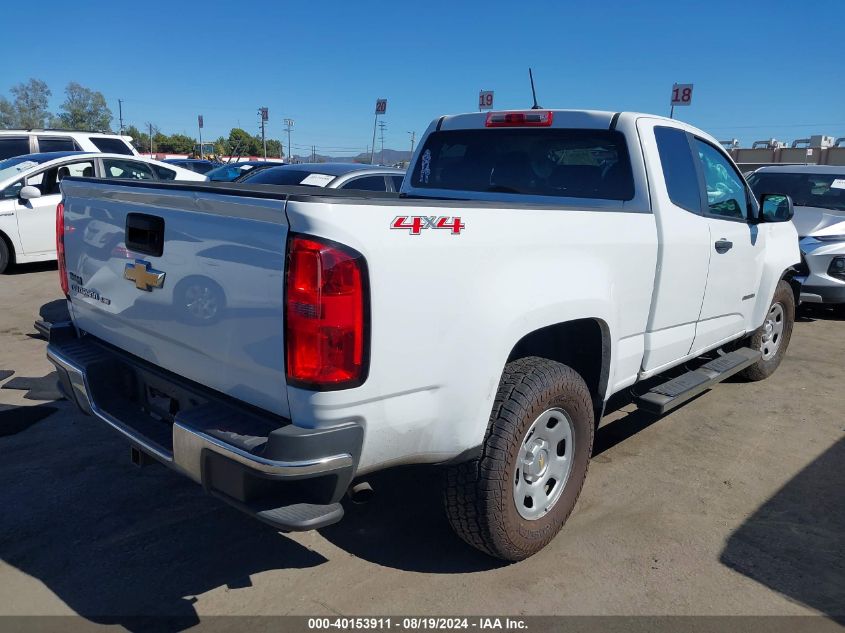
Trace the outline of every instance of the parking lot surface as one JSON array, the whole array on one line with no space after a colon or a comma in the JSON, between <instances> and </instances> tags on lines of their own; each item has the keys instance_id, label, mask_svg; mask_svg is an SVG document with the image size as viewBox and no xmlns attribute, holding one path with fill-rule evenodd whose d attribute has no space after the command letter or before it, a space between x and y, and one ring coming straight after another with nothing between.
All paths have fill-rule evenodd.
<instances>
[{"instance_id":1,"label":"parking lot surface","mask_svg":"<svg viewBox=\"0 0 845 633\"><path fill-rule=\"evenodd\" d=\"M32 390L0 388L0 615L79 614L94 622L119 624L134 615L175 615L192 619L214 614L544 614L667 614L824 615L845 622L845 323L827 312L801 312L786 359L772 379L757 383L727 382L662 418L647 415L621 400L601 425L583 494L569 522L549 547L525 562L507 565L480 555L453 536L442 513L436 469L398 469L371 479L376 496L364 506L347 503L344 521L319 532L283 535L205 495L198 485L158 465L140 469L130 464L128 443L101 423L78 413L51 390L52 378L32 383ZM5 387L16 378L43 378L53 371L32 325L42 308L60 297L55 266L29 266L0 278L0 370L15 371L0 382Z\"/></svg>"}]
</instances>

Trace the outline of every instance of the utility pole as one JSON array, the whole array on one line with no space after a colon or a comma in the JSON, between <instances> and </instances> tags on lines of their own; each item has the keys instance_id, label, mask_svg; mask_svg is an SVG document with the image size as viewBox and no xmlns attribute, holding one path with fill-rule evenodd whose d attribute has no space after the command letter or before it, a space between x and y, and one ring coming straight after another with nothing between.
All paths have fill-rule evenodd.
<instances>
[{"instance_id":1,"label":"utility pole","mask_svg":"<svg viewBox=\"0 0 845 633\"><path fill-rule=\"evenodd\" d=\"M409 131L411 132L407 132L411 135L411 148L410 150L412 156L414 151L415 135L415 131Z\"/></svg>"},{"instance_id":2,"label":"utility pole","mask_svg":"<svg viewBox=\"0 0 845 633\"><path fill-rule=\"evenodd\" d=\"M120 134L123 135L124 133L124 126L122 112L122 99L118 99L119 105L119 114Z\"/></svg>"},{"instance_id":3,"label":"utility pole","mask_svg":"<svg viewBox=\"0 0 845 633\"><path fill-rule=\"evenodd\" d=\"M199 141L200 155L200 159L204 159L204 154L202 140L202 130L204 122L203 115L198 115L198 125Z\"/></svg>"},{"instance_id":4,"label":"utility pole","mask_svg":"<svg viewBox=\"0 0 845 633\"><path fill-rule=\"evenodd\" d=\"M288 139L288 162L291 162L292 157L291 150L291 130L294 125L294 120L287 117L284 121Z\"/></svg>"},{"instance_id":5,"label":"utility pole","mask_svg":"<svg viewBox=\"0 0 845 633\"><path fill-rule=\"evenodd\" d=\"M149 123L149 131L150 153L150 158L153 158L153 127L152 123Z\"/></svg>"},{"instance_id":6,"label":"utility pole","mask_svg":"<svg viewBox=\"0 0 845 633\"><path fill-rule=\"evenodd\" d=\"M261 128L263 151L263 155L265 161L267 157L266 141L265 132L265 124L269 117L268 114L268 107L260 107L259 110L259 114L261 118Z\"/></svg>"},{"instance_id":7,"label":"utility pole","mask_svg":"<svg viewBox=\"0 0 845 633\"><path fill-rule=\"evenodd\" d=\"M386 124L384 121L380 121L379 124L380 133L381 153L380 164L384 165L384 133L386 128Z\"/></svg>"}]
</instances>

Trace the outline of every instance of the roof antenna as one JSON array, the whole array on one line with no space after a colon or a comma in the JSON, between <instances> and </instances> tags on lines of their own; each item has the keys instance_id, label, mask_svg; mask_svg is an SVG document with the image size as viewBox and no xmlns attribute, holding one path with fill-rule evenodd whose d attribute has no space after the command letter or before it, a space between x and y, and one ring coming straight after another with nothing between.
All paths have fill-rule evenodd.
<instances>
[{"instance_id":1,"label":"roof antenna","mask_svg":"<svg viewBox=\"0 0 845 633\"><path fill-rule=\"evenodd\" d=\"M531 109L542 109L537 102L536 94L533 77L532 69L529 66L529 76L530 80L533 99L533 105Z\"/></svg>"}]
</instances>

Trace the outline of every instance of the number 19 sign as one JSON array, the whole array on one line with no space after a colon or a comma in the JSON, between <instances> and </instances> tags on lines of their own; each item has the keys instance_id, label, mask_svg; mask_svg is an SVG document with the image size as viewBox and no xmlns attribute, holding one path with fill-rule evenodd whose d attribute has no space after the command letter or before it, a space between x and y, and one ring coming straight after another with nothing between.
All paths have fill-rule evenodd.
<instances>
[{"instance_id":1,"label":"number 19 sign","mask_svg":"<svg viewBox=\"0 0 845 633\"><path fill-rule=\"evenodd\" d=\"M674 84L672 89L670 106L687 106L691 105L693 89L693 84Z\"/></svg>"},{"instance_id":2,"label":"number 19 sign","mask_svg":"<svg viewBox=\"0 0 845 633\"><path fill-rule=\"evenodd\" d=\"M492 109L494 100L494 91L480 91L479 96L479 105L478 103L479 110L488 109Z\"/></svg>"}]
</instances>

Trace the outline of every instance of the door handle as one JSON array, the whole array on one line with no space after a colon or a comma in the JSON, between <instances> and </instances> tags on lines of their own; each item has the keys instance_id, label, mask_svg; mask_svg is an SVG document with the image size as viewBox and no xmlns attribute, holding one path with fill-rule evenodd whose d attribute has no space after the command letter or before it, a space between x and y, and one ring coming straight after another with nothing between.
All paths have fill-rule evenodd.
<instances>
[{"instance_id":1,"label":"door handle","mask_svg":"<svg viewBox=\"0 0 845 633\"><path fill-rule=\"evenodd\" d=\"M731 249L734 244L730 241L723 238L716 241L715 244L715 250L721 254L725 253Z\"/></svg>"}]
</instances>

